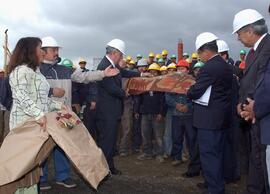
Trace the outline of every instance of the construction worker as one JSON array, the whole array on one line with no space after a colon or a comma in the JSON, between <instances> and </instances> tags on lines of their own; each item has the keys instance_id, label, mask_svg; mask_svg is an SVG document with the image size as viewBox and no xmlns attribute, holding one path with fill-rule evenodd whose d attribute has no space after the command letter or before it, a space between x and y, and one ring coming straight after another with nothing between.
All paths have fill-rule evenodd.
<instances>
[{"instance_id":1,"label":"construction worker","mask_svg":"<svg viewBox=\"0 0 270 194\"><path fill-rule=\"evenodd\" d=\"M137 54L136 59L137 57L136 66L138 62L138 61L144 57L140 54Z\"/></svg>"},{"instance_id":2,"label":"construction worker","mask_svg":"<svg viewBox=\"0 0 270 194\"><path fill-rule=\"evenodd\" d=\"M46 78L49 83L51 88L48 96L57 101L60 101L71 107L72 102L72 84L71 80L79 82L85 82L89 83L91 81L102 80L104 77L117 75L120 72L117 70L108 68L103 71L87 72L82 73L81 70L77 70L73 73L72 69L58 64L59 60L59 50L60 46L53 37L49 36L42 39L42 48L45 52L44 59L40 66L40 71ZM69 188L76 187L75 182L71 179L70 174L70 166L69 161L62 149L59 147L57 145L53 152L54 156L55 168L55 175L56 183L65 187ZM51 185L47 182L48 172L47 162L45 161L42 166L43 166L43 174L40 179L40 190L46 190L51 189Z\"/></svg>"},{"instance_id":3,"label":"construction worker","mask_svg":"<svg viewBox=\"0 0 270 194\"><path fill-rule=\"evenodd\" d=\"M260 87L258 86L264 85L262 78L264 75L265 70L269 62L270 50L270 36L268 33L268 29L264 17L257 11L253 9L246 9L239 12L234 16L233 25L233 33L237 35L238 40L246 47L250 48L246 58L246 65L247 69L244 71L242 79L240 80L239 101L237 107L238 114L246 121L250 120L246 128L251 138L251 145L247 146L252 149L247 151L250 153L249 160L247 183L247 193L267 193L269 189L267 184L265 184L267 179L264 175L265 173L265 150L266 152L266 159L267 169L269 169L269 156L270 154L268 146L270 145L268 128L261 129L261 125L256 118L256 122L254 122L253 118L247 118L241 113L247 109L253 110L253 106L254 102L250 99L256 96L256 92ZM260 98L270 95L263 90L263 95L257 96ZM263 104L260 109L264 109L267 104ZM267 146L266 150L261 144ZM268 170L268 181L270 172ZM270 126L268 122L266 126Z\"/></svg>"},{"instance_id":4,"label":"construction worker","mask_svg":"<svg viewBox=\"0 0 270 194\"><path fill-rule=\"evenodd\" d=\"M140 99L136 102L135 109L136 112L142 114L142 124L143 150L143 155L138 156L138 160L152 159L155 155L157 161L161 163L164 161L163 156L163 142L164 120L165 113L164 104L164 93L160 92L150 91L140 95ZM148 71L154 76L158 76L160 68L158 64L154 63L148 67ZM155 145L152 144L153 140L155 140Z\"/></svg>"},{"instance_id":5,"label":"construction worker","mask_svg":"<svg viewBox=\"0 0 270 194\"><path fill-rule=\"evenodd\" d=\"M158 63L157 63L160 67L165 65L165 62L163 58L159 58L161 59L158 59Z\"/></svg>"},{"instance_id":6,"label":"construction worker","mask_svg":"<svg viewBox=\"0 0 270 194\"><path fill-rule=\"evenodd\" d=\"M177 68L176 70L176 64L174 63L172 63L167 66L168 73L171 73L176 72Z\"/></svg>"},{"instance_id":7,"label":"construction worker","mask_svg":"<svg viewBox=\"0 0 270 194\"><path fill-rule=\"evenodd\" d=\"M156 54L155 58L155 62L158 62L159 59L163 57L162 56L161 54Z\"/></svg>"},{"instance_id":8,"label":"construction worker","mask_svg":"<svg viewBox=\"0 0 270 194\"><path fill-rule=\"evenodd\" d=\"M183 53L183 58L184 60L189 58L189 54L187 53Z\"/></svg>"},{"instance_id":9,"label":"construction worker","mask_svg":"<svg viewBox=\"0 0 270 194\"><path fill-rule=\"evenodd\" d=\"M131 60L127 65L127 69L129 70L133 70L136 66L136 64L134 60Z\"/></svg>"},{"instance_id":10,"label":"construction worker","mask_svg":"<svg viewBox=\"0 0 270 194\"><path fill-rule=\"evenodd\" d=\"M163 65L165 66L161 66L159 70L161 75L166 75L168 73L167 68L167 66Z\"/></svg>"},{"instance_id":11,"label":"construction worker","mask_svg":"<svg viewBox=\"0 0 270 194\"><path fill-rule=\"evenodd\" d=\"M141 123L142 115L138 112L140 111L135 111L135 105L139 103L138 102L140 99L140 95L137 95L133 97L134 106L133 107L134 116L133 119L133 123L132 142L132 149L133 153L139 153L142 143ZM143 73L147 72L148 68L148 62L146 59L142 59L138 61L137 68L139 72ZM149 55L150 56L154 59L154 55L150 55L151 53Z\"/></svg>"},{"instance_id":12,"label":"construction worker","mask_svg":"<svg viewBox=\"0 0 270 194\"><path fill-rule=\"evenodd\" d=\"M154 63L155 59L155 54L152 52L150 52L148 56L148 62L147 60L148 65L152 65L150 64Z\"/></svg>"},{"instance_id":13,"label":"construction worker","mask_svg":"<svg viewBox=\"0 0 270 194\"><path fill-rule=\"evenodd\" d=\"M200 61L199 61L194 65L193 70L193 76L196 78L197 77L199 72L200 72L200 70L204 65L204 63Z\"/></svg>"},{"instance_id":14,"label":"construction worker","mask_svg":"<svg viewBox=\"0 0 270 194\"><path fill-rule=\"evenodd\" d=\"M186 60L182 59L183 60L179 60L176 66L177 70L177 72L188 73L189 68L189 64Z\"/></svg>"},{"instance_id":15,"label":"construction worker","mask_svg":"<svg viewBox=\"0 0 270 194\"><path fill-rule=\"evenodd\" d=\"M171 63L175 63L176 65L177 61L176 60L177 58L175 54L172 54L170 58L170 59L166 65L169 65Z\"/></svg>"},{"instance_id":16,"label":"construction worker","mask_svg":"<svg viewBox=\"0 0 270 194\"><path fill-rule=\"evenodd\" d=\"M235 66L238 67L240 74L241 72L241 76L240 79L242 76L244 68L245 70L246 63L245 58L246 60L246 54L247 54L245 49L241 49L240 52L240 60L236 61Z\"/></svg>"},{"instance_id":17,"label":"construction worker","mask_svg":"<svg viewBox=\"0 0 270 194\"><path fill-rule=\"evenodd\" d=\"M171 126L172 148L171 153L172 161L173 159L172 164L173 166L177 166L183 163L182 156L184 137L185 134L186 136L187 142L190 142L191 136L193 131L192 120L192 101L184 94L168 93L167 92L165 96L166 98L166 102L168 106L168 109L171 109L172 113ZM188 68L189 64L184 60L180 60L177 65L177 71L183 73L188 73ZM192 146L188 145L188 149L191 156L191 147Z\"/></svg>"},{"instance_id":18,"label":"construction worker","mask_svg":"<svg viewBox=\"0 0 270 194\"><path fill-rule=\"evenodd\" d=\"M188 98L195 101L193 115L193 126L198 129L198 139L201 163L202 168L208 193L219 194L224 194L225 192L223 169L223 154L225 130L230 127L231 111L232 106L231 101L232 80L233 74L232 69L223 59L218 53L218 49L216 41L218 39L217 36L209 32L205 32L197 36L195 45L198 53L202 61L205 62L205 66L201 70L196 79L196 83L192 86L190 88L187 93Z\"/></svg>"},{"instance_id":19,"label":"construction worker","mask_svg":"<svg viewBox=\"0 0 270 194\"><path fill-rule=\"evenodd\" d=\"M162 57L164 61L165 64L167 64L169 59L168 58L168 51L167 50L163 50L162 53Z\"/></svg>"}]
</instances>

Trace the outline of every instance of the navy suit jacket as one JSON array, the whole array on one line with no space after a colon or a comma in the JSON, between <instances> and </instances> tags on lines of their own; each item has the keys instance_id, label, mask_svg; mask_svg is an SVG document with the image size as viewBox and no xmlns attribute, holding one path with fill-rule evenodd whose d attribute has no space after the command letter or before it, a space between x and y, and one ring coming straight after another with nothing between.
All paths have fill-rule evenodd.
<instances>
[{"instance_id":1,"label":"navy suit jacket","mask_svg":"<svg viewBox=\"0 0 270 194\"><path fill-rule=\"evenodd\" d=\"M122 115L123 111L123 101L126 94L123 88L122 87L122 77L130 78L131 77L139 77L140 73L138 72L130 71L123 69L121 69L117 64L116 67L120 70L119 74L113 77L107 77L103 78L103 80L97 82L97 87L98 91L97 96L97 106L96 104L97 112L97 118L100 119L107 119L105 120L111 119L115 120L116 119L120 119ZM97 70L103 70L107 68L108 66L112 65L109 60L105 56L102 60L98 66Z\"/></svg>"},{"instance_id":2,"label":"navy suit jacket","mask_svg":"<svg viewBox=\"0 0 270 194\"><path fill-rule=\"evenodd\" d=\"M231 97L233 73L232 68L223 58L217 55L206 62L204 67L202 67L199 74L196 79L196 83L190 88L187 94L188 97L193 100L199 99L205 92L210 85L212 85L212 88L208 106L205 106L194 103L193 121L193 125L198 128L216 130L227 129L230 127L231 115L231 105L232 101Z\"/></svg>"},{"instance_id":3,"label":"navy suit jacket","mask_svg":"<svg viewBox=\"0 0 270 194\"><path fill-rule=\"evenodd\" d=\"M259 121L260 128L261 132L261 143L266 145L270 145L270 63L269 61L266 70L264 74L257 85L254 96L254 101L255 99L254 106L254 112L256 116L256 117Z\"/></svg>"}]
</instances>

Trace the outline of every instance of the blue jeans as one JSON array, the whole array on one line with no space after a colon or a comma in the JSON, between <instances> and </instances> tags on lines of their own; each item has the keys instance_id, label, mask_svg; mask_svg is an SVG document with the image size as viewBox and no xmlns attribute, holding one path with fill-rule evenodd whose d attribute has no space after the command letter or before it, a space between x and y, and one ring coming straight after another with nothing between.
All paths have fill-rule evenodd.
<instances>
[{"instance_id":1,"label":"blue jeans","mask_svg":"<svg viewBox=\"0 0 270 194\"><path fill-rule=\"evenodd\" d=\"M143 146L143 152L148 155L162 155L163 153L163 139L162 139L164 131L164 122L160 122L156 121L156 117L157 115L148 114L144 114L143 116L142 114L142 126ZM155 145L154 147L152 143L154 139L155 141Z\"/></svg>"},{"instance_id":2,"label":"blue jeans","mask_svg":"<svg viewBox=\"0 0 270 194\"><path fill-rule=\"evenodd\" d=\"M54 157L55 178L56 181L62 181L67 179L70 175L70 165L69 161L64 152L61 148L57 146L53 151ZM48 174L48 166L47 161L45 161L42 166L43 174L44 175L40 177L40 182L47 182Z\"/></svg>"},{"instance_id":3,"label":"blue jeans","mask_svg":"<svg viewBox=\"0 0 270 194\"><path fill-rule=\"evenodd\" d=\"M171 155L172 147L172 113L171 111L167 111L165 125L165 130L163 138L164 148L164 154L171 156L169 155Z\"/></svg>"},{"instance_id":4,"label":"blue jeans","mask_svg":"<svg viewBox=\"0 0 270 194\"><path fill-rule=\"evenodd\" d=\"M215 130L203 129L199 128L198 131L198 139L200 155L202 169L206 183L207 184L209 193L214 194L224 194L225 192L224 180L223 169L223 151L224 147L225 131L223 130Z\"/></svg>"},{"instance_id":5,"label":"blue jeans","mask_svg":"<svg viewBox=\"0 0 270 194\"><path fill-rule=\"evenodd\" d=\"M192 118L190 117L185 118L177 116L172 116L172 150L171 155L174 160L180 160L182 159L182 155L183 145L184 136L186 133L186 137L188 144L189 144L190 141L187 139L189 139L189 135L188 135L193 129L192 122ZM188 147L189 151L190 150L189 146Z\"/></svg>"}]
</instances>

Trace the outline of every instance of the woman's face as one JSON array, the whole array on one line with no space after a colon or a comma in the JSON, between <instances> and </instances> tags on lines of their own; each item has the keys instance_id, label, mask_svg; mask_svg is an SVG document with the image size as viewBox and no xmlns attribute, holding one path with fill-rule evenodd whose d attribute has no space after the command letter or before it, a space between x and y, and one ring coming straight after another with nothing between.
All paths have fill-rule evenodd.
<instances>
[{"instance_id":1,"label":"woman's face","mask_svg":"<svg viewBox=\"0 0 270 194\"><path fill-rule=\"evenodd\" d=\"M39 61L40 64L44 59L45 51L41 49L41 44L40 42L36 49L36 54Z\"/></svg>"}]
</instances>

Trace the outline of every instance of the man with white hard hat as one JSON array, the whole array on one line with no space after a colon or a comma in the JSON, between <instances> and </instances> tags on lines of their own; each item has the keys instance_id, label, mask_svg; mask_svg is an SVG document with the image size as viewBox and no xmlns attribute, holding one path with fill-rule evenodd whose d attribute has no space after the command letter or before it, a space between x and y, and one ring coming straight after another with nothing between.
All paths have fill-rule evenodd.
<instances>
[{"instance_id":1,"label":"man with white hard hat","mask_svg":"<svg viewBox=\"0 0 270 194\"><path fill-rule=\"evenodd\" d=\"M72 68L68 68L62 65L58 65L59 59L59 50L60 46L54 38L50 36L42 38L42 48L45 52L44 59L40 66L40 71L46 78L49 83L51 88L49 93L50 97L67 105L71 107L72 89L72 81L88 83L88 82L93 81L101 80L105 77L110 76L114 76L119 73L119 71L108 68L103 71L83 72L80 68L74 73L72 72ZM65 154L61 148L57 146L53 152L54 156L54 160L55 174L56 183L63 186L67 188L71 188L77 186L74 182L70 177L70 166L69 161ZM48 175L48 171L47 162L44 162L43 167L43 175L40 179L40 190L46 190L51 189L51 185L49 184L47 179Z\"/></svg>"},{"instance_id":2,"label":"man with white hard hat","mask_svg":"<svg viewBox=\"0 0 270 194\"><path fill-rule=\"evenodd\" d=\"M131 71L126 70L119 67L119 63L122 59L125 54L125 44L122 40L118 39L114 39L107 43L106 48L106 54L98 66L97 70L103 70L108 67L111 66L116 69L119 69L120 73L116 77L105 78L101 81L97 82L98 93L97 98L98 99L96 108L97 112L98 145L102 150L107 160L110 170L113 175L119 175L122 173L115 168L113 158L116 152L116 148L117 132L120 121L123 111L123 100L127 95L125 91L122 87L122 77L131 77L148 76L148 73L142 73Z\"/></svg>"},{"instance_id":3,"label":"man with white hard hat","mask_svg":"<svg viewBox=\"0 0 270 194\"><path fill-rule=\"evenodd\" d=\"M240 82L239 101L237 108L239 115L247 121L252 119L254 123L249 122L249 131L251 138L251 146L249 161L249 169L247 185L247 193L265 193L266 189L264 173L265 169L264 164L265 150L261 144L270 145L270 136L269 129L266 130L260 129L258 122L254 122L254 118L250 118L245 111L253 108L253 98L258 86L261 81L270 57L270 36L268 33L268 29L264 18L259 12L253 9L246 9L239 12L234 16L233 25L233 33L236 33L240 42L245 46L251 48L246 58L246 66L243 72L243 77ZM268 93L264 95L269 95Z\"/></svg>"},{"instance_id":4,"label":"man with white hard hat","mask_svg":"<svg viewBox=\"0 0 270 194\"><path fill-rule=\"evenodd\" d=\"M190 88L187 95L190 99L194 100L193 125L198 129L198 140L201 164L205 180L204 186L208 189L207 193L216 194L224 194L225 190L224 186L223 163L223 151L225 134L225 130L229 129L231 117L231 100L232 80L233 74L231 66L226 63L220 55L218 55L217 36L209 32L205 32L197 36L196 41L196 49L199 56L205 64L200 70L200 72L196 78L196 83L192 86Z\"/></svg>"}]
</instances>

